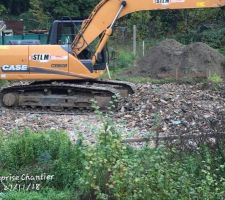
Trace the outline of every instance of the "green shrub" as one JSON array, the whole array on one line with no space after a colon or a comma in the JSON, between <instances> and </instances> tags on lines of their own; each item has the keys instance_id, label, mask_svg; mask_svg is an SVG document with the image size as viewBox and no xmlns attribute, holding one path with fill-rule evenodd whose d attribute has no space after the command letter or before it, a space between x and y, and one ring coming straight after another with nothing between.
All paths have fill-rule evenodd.
<instances>
[{"instance_id":1,"label":"green shrub","mask_svg":"<svg viewBox=\"0 0 225 200\"><path fill-rule=\"evenodd\" d=\"M7 166L8 169L17 171L17 170L22 168L28 165L32 165L45 163L49 163L54 160L58 159L60 157L61 149L67 150L69 149L70 141L66 134L58 132L53 131L45 133L34 133L29 130L25 130L24 133L18 133L16 132L11 135L6 137L2 136L5 140L1 140L0 153L0 168Z\"/></svg>"},{"instance_id":2,"label":"green shrub","mask_svg":"<svg viewBox=\"0 0 225 200\"><path fill-rule=\"evenodd\" d=\"M8 81L4 80L0 80L0 87L4 86L8 84Z\"/></svg>"},{"instance_id":3,"label":"green shrub","mask_svg":"<svg viewBox=\"0 0 225 200\"><path fill-rule=\"evenodd\" d=\"M219 51L219 52L225 56L225 48L223 47L217 50Z\"/></svg>"},{"instance_id":4,"label":"green shrub","mask_svg":"<svg viewBox=\"0 0 225 200\"><path fill-rule=\"evenodd\" d=\"M91 199L95 198L100 199L108 199L113 197L113 181L114 173L119 173L120 175L125 167L125 161L126 153L125 155L126 146L121 143L121 137L119 133L115 129L112 122L106 120L102 129L98 132L97 142L95 146L91 148L87 149L86 154L87 159L84 167L83 174L80 180L83 186L83 194L85 199Z\"/></svg>"},{"instance_id":5,"label":"green shrub","mask_svg":"<svg viewBox=\"0 0 225 200\"><path fill-rule=\"evenodd\" d=\"M208 78L209 81L215 84L218 84L222 82L223 80L220 75L219 75L216 73L215 73L210 76Z\"/></svg>"}]
</instances>

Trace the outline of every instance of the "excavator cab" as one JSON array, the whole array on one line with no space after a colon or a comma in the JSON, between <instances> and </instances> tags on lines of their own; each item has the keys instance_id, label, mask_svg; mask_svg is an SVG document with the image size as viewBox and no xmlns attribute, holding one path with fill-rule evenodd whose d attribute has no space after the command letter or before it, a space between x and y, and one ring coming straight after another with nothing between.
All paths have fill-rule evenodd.
<instances>
[{"instance_id":1,"label":"excavator cab","mask_svg":"<svg viewBox=\"0 0 225 200\"><path fill-rule=\"evenodd\" d=\"M51 45L57 44L61 44L65 50L69 52L70 53L72 53L71 44L81 28L81 27L83 20L79 20L69 19L68 17L60 20L54 20L49 31L47 42L47 44L53 44ZM90 68L94 68L91 70L104 70L106 65L106 48L104 48L100 54L98 54L97 62L93 67L90 59L92 56L91 50L86 48L80 53L78 57L81 61L84 64ZM95 50L95 48L94 50L93 48L93 53ZM91 49L91 44L90 47ZM94 44L93 47L94 48Z\"/></svg>"}]
</instances>

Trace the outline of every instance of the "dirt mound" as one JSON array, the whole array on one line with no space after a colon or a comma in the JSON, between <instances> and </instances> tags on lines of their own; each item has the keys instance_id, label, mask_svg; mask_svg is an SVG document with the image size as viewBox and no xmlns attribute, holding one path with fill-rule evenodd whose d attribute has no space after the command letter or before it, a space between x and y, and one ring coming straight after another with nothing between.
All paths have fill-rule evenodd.
<instances>
[{"instance_id":1,"label":"dirt mound","mask_svg":"<svg viewBox=\"0 0 225 200\"><path fill-rule=\"evenodd\" d=\"M156 46L151 48L147 51L146 56L141 58L137 63L136 67L129 70L125 74L132 75L147 76L152 78L175 77L179 78L184 77L204 77L208 76L213 73L224 74L225 57L216 50L203 43L199 42L188 45L183 45L175 40L171 39L168 39L163 41Z\"/></svg>"}]
</instances>

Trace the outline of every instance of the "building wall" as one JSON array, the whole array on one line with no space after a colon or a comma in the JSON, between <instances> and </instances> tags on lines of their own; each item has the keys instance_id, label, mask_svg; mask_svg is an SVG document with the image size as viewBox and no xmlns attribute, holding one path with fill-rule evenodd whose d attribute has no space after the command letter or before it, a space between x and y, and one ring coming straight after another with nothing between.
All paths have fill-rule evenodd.
<instances>
[{"instance_id":1,"label":"building wall","mask_svg":"<svg viewBox=\"0 0 225 200\"><path fill-rule=\"evenodd\" d=\"M23 34L24 26L24 22L20 20L6 20L5 23L7 27L7 29L12 29L14 34L15 35L19 35Z\"/></svg>"}]
</instances>

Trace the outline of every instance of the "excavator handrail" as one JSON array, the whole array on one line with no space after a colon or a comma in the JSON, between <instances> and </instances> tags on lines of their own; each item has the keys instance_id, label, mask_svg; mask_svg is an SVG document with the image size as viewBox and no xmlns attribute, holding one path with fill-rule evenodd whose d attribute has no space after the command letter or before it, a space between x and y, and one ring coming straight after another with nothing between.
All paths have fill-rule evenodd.
<instances>
[{"instance_id":1,"label":"excavator handrail","mask_svg":"<svg viewBox=\"0 0 225 200\"><path fill-rule=\"evenodd\" d=\"M81 29L79 33L74 40L72 44L72 48L74 55L78 55L92 42L102 33L109 27L113 20L121 5L122 0L102 0L94 9L88 19L84 21ZM172 10L179 9L193 9L210 8L225 7L225 0L126 0L127 5L126 6L120 15L119 18L131 13L139 11L148 10L165 10L174 9Z\"/></svg>"}]
</instances>

